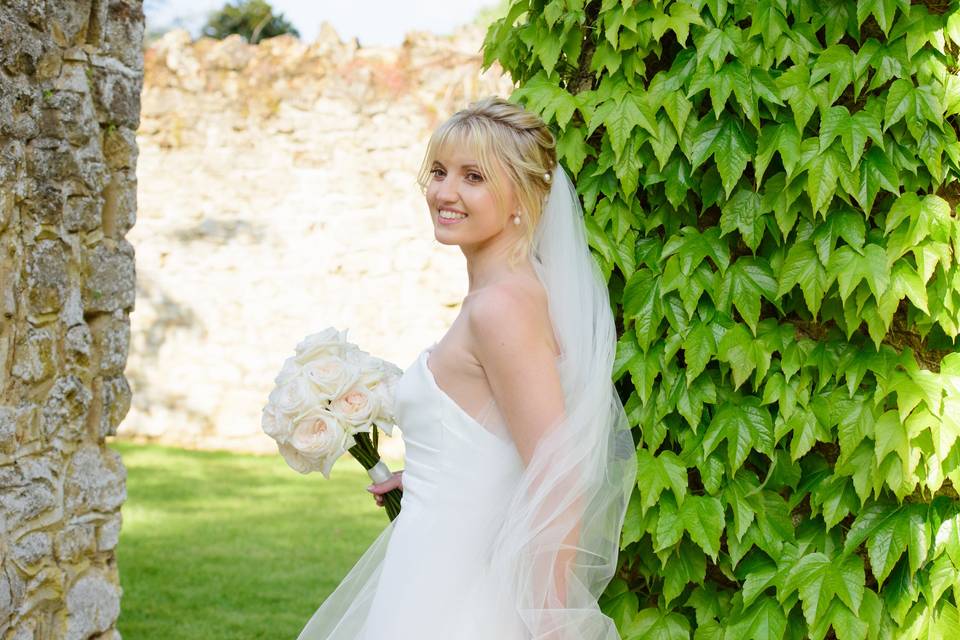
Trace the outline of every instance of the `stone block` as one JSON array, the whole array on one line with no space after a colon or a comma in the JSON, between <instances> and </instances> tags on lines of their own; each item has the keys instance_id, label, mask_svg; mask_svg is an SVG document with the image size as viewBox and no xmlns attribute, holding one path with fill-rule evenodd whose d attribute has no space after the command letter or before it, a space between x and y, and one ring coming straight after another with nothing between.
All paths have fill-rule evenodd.
<instances>
[{"instance_id":1,"label":"stone block","mask_svg":"<svg viewBox=\"0 0 960 640\"><path fill-rule=\"evenodd\" d=\"M79 195L67 197L63 207L63 221L65 230L69 232L86 231L91 231L99 227L101 222L101 209L103 205L103 199L98 196Z\"/></svg>"},{"instance_id":2,"label":"stone block","mask_svg":"<svg viewBox=\"0 0 960 640\"><path fill-rule=\"evenodd\" d=\"M0 113L9 114L6 118L0 120L0 132L4 138L8 137L21 140L27 140L36 136L40 131L41 109L41 94L23 78L9 78L0 74Z\"/></svg>"},{"instance_id":3,"label":"stone block","mask_svg":"<svg viewBox=\"0 0 960 640\"><path fill-rule=\"evenodd\" d=\"M87 313L110 312L120 309L129 310L133 308L135 297L135 272L134 249L128 242L120 240L113 249L106 242L100 243L84 251L84 283L82 294L84 308Z\"/></svg>"},{"instance_id":4,"label":"stone block","mask_svg":"<svg viewBox=\"0 0 960 640\"><path fill-rule=\"evenodd\" d=\"M120 513L116 513L103 523L97 529L97 551L112 551L118 545L122 522L122 518Z\"/></svg>"},{"instance_id":5,"label":"stone block","mask_svg":"<svg viewBox=\"0 0 960 640\"><path fill-rule=\"evenodd\" d=\"M131 333L129 320L121 310L112 314L100 316L94 319L91 325L95 351L99 357L98 375L109 376L122 374L125 368L129 351Z\"/></svg>"},{"instance_id":6,"label":"stone block","mask_svg":"<svg viewBox=\"0 0 960 640\"><path fill-rule=\"evenodd\" d=\"M80 379L73 375L59 376L48 392L41 410L41 425L45 436L58 438L71 441L79 439L83 435L86 419L86 415L92 399L92 393L83 383Z\"/></svg>"},{"instance_id":7,"label":"stone block","mask_svg":"<svg viewBox=\"0 0 960 640\"><path fill-rule=\"evenodd\" d=\"M85 322L70 327L66 332L65 343L65 352L68 369L68 373L79 376L87 380L90 373L91 355L93 344L93 338L89 327Z\"/></svg>"},{"instance_id":8,"label":"stone block","mask_svg":"<svg viewBox=\"0 0 960 640\"><path fill-rule=\"evenodd\" d=\"M145 25L145 18L141 2L110 2L108 19L103 30L103 42L100 50L120 61L124 66L138 72L142 72L143 66L143 57L141 49Z\"/></svg>"},{"instance_id":9,"label":"stone block","mask_svg":"<svg viewBox=\"0 0 960 640\"><path fill-rule=\"evenodd\" d=\"M53 547L51 535L45 531L34 531L21 537L10 547L10 557L19 569L29 575L35 574L41 565L52 558Z\"/></svg>"},{"instance_id":10,"label":"stone block","mask_svg":"<svg viewBox=\"0 0 960 640\"><path fill-rule=\"evenodd\" d=\"M107 512L117 511L126 498L126 470L116 452L96 445L87 444L80 447L72 456L64 488L66 507L70 514L78 514L92 511Z\"/></svg>"},{"instance_id":11,"label":"stone block","mask_svg":"<svg viewBox=\"0 0 960 640\"><path fill-rule=\"evenodd\" d=\"M96 569L91 569L80 577L70 586L66 596L67 614L66 640L87 640L93 635L106 632L114 626L119 613L121 589L106 576Z\"/></svg>"},{"instance_id":12,"label":"stone block","mask_svg":"<svg viewBox=\"0 0 960 640\"><path fill-rule=\"evenodd\" d=\"M120 375L109 378L103 379L99 385L100 408L97 415L95 436L99 442L108 436L116 435L117 429L129 411L132 399L131 389L125 376Z\"/></svg>"},{"instance_id":13,"label":"stone block","mask_svg":"<svg viewBox=\"0 0 960 640\"><path fill-rule=\"evenodd\" d=\"M21 209L22 213L32 222L39 225L58 225L62 219L66 197L60 184L52 184L42 183L37 186L23 202Z\"/></svg>"},{"instance_id":14,"label":"stone block","mask_svg":"<svg viewBox=\"0 0 960 640\"><path fill-rule=\"evenodd\" d=\"M71 523L57 533L54 545L55 554L58 561L62 563L72 563L83 557L92 555L96 548L96 529L93 523Z\"/></svg>"},{"instance_id":15,"label":"stone block","mask_svg":"<svg viewBox=\"0 0 960 640\"><path fill-rule=\"evenodd\" d=\"M16 342L14 363L11 371L13 376L27 383L35 383L48 379L53 375L56 365L55 360L56 348L55 333L51 327L30 327Z\"/></svg>"},{"instance_id":16,"label":"stone block","mask_svg":"<svg viewBox=\"0 0 960 640\"><path fill-rule=\"evenodd\" d=\"M40 240L27 254L26 275L27 296L31 313L39 315L57 312L63 304L70 282L68 270L68 255L62 242L58 240Z\"/></svg>"},{"instance_id":17,"label":"stone block","mask_svg":"<svg viewBox=\"0 0 960 640\"><path fill-rule=\"evenodd\" d=\"M92 94L98 121L102 124L110 123L136 130L140 121L140 92L142 88L142 78L114 63L109 66L92 65ZM103 59L102 63L110 64L110 59Z\"/></svg>"},{"instance_id":18,"label":"stone block","mask_svg":"<svg viewBox=\"0 0 960 640\"><path fill-rule=\"evenodd\" d=\"M120 170L114 174L104 190L103 195L102 224L104 236L120 240L131 229L136 220L137 200L137 183L135 174L128 170Z\"/></svg>"},{"instance_id":19,"label":"stone block","mask_svg":"<svg viewBox=\"0 0 960 640\"><path fill-rule=\"evenodd\" d=\"M104 157L108 167L112 170L124 169L128 170L135 169L139 153L135 131L124 127L109 127L104 131L103 148Z\"/></svg>"},{"instance_id":20,"label":"stone block","mask_svg":"<svg viewBox=\"0 0 960 640\"><path fill-rule=\"evenodd\" d=\"M57 497L52 487L44 483L34 483L26 486L0 492L0 516L4 517L8 523L19 524L23 527L27 526L30 521L54 509L57 505ZM7 526L12 528L11 524Z\"/></svg>"}]
</instances>

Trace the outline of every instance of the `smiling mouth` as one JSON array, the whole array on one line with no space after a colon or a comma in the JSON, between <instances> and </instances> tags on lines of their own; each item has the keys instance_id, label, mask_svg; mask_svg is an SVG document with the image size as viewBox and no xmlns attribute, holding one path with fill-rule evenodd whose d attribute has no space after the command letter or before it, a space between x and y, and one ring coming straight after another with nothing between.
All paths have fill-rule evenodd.
<instances>
[{"instance_id":1,"label":"smiling mouth","mask_svg":"<svg viewBox=\"0 0 960 640\"><path fill-rule=\"evenodd\" d=\"M461 213L455 211L440 209L442 210L438 210L438 216L441 220L452 221L465 219L468 215Z\"/></svg>"}]
</instances>

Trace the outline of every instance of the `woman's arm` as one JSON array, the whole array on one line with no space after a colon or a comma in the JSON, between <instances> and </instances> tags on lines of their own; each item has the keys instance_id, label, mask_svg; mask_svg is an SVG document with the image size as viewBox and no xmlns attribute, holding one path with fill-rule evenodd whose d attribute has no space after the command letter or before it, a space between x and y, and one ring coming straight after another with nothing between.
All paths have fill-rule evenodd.
<instances>
[{"instance_id":1,"label":"woman's arm","mask_svg":"<svg viewBox=\"0 0 960 640\"><path fill-rule=\"evenodd\" d=\"M519 286L505 284L491 286L484 290L469 310L468 323L475 344L475 355L483 368L498 408L525 464L529 464L537 444L564 416L564 398L555 359L548 308L545 299L538 299Z\"/></svg>"},{"instance_id":2,"label":"woman's arm","mask_svg":"<svg viewBox=\"0 0 960 640\"><path fill-rule=\"evenodd\" d=\"M548 460L541 458L533 470L530 465L538 446L565 417L564 396L556 361L548 309L545 299L538 299L525 290L503 286L486 290L470 313L469 324L476 346L476 356L483 367L497 404L528 473L534 473L526 486L532 502L537 502L537 515L531 526L538 531L534 549L538 556L535 582L542 586L550 583L553 588L544 590L539 606L545 609L562 608L566 605L566 588L568 570L576 555L582 507L580 500L564 490L564 482L548 487L542 487L542 474L554 477Z\"/></svg>"}]
</instances>

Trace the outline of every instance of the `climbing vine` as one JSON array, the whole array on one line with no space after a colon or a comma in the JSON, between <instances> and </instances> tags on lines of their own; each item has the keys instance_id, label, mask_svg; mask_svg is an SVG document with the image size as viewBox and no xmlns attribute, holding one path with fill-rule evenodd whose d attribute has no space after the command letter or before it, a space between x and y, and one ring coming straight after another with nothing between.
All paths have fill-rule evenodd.
<instances>
[{"instance_id":1,"label":"climbing vine","mask_svg":"<svg viewBox=\"0 0 960 640\"><path fill-rule=\"evenodd\" d=\"M956 2L889 0L660 0L516 0L486 34L483 64L500 63L519 85L512 97L541 115L557 135L559 156L581 194L590 241L617 306L620 335L614 374L638 442L638 479L622 535L621 569L601 601L626 639L959 638L960 579L960 376L960 203L959 77L960 7Z\"/></svg>"}]
</instances>

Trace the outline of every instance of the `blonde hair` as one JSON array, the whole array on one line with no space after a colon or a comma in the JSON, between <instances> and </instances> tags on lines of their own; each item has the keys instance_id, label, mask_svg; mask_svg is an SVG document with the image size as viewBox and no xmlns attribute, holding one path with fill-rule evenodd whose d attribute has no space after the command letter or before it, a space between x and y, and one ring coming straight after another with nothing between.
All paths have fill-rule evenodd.
<instances>
[{"instance_id":1,"label":"blonde hair","mask_svg":"<svg viewBox=\"0 0 960 640\"><path fill-rule=\"evenodd\" d=\"M535 229L542 213L544 203L550 190L550 181L543 176L552 172L556 164L556 140L541 118L518 105L494 96L475 101L440 125L431 135L417 181L424 193L431 177L431 170L439 152L449 144L457 144L475 153L482 175L491 185L496 202L501 209L505 206L506 187L501 178L506 178L515 193L522 213L523 239L510 261L512 267L520 257L526 256L532 244Z\"/></svg>"}]
</instances>

